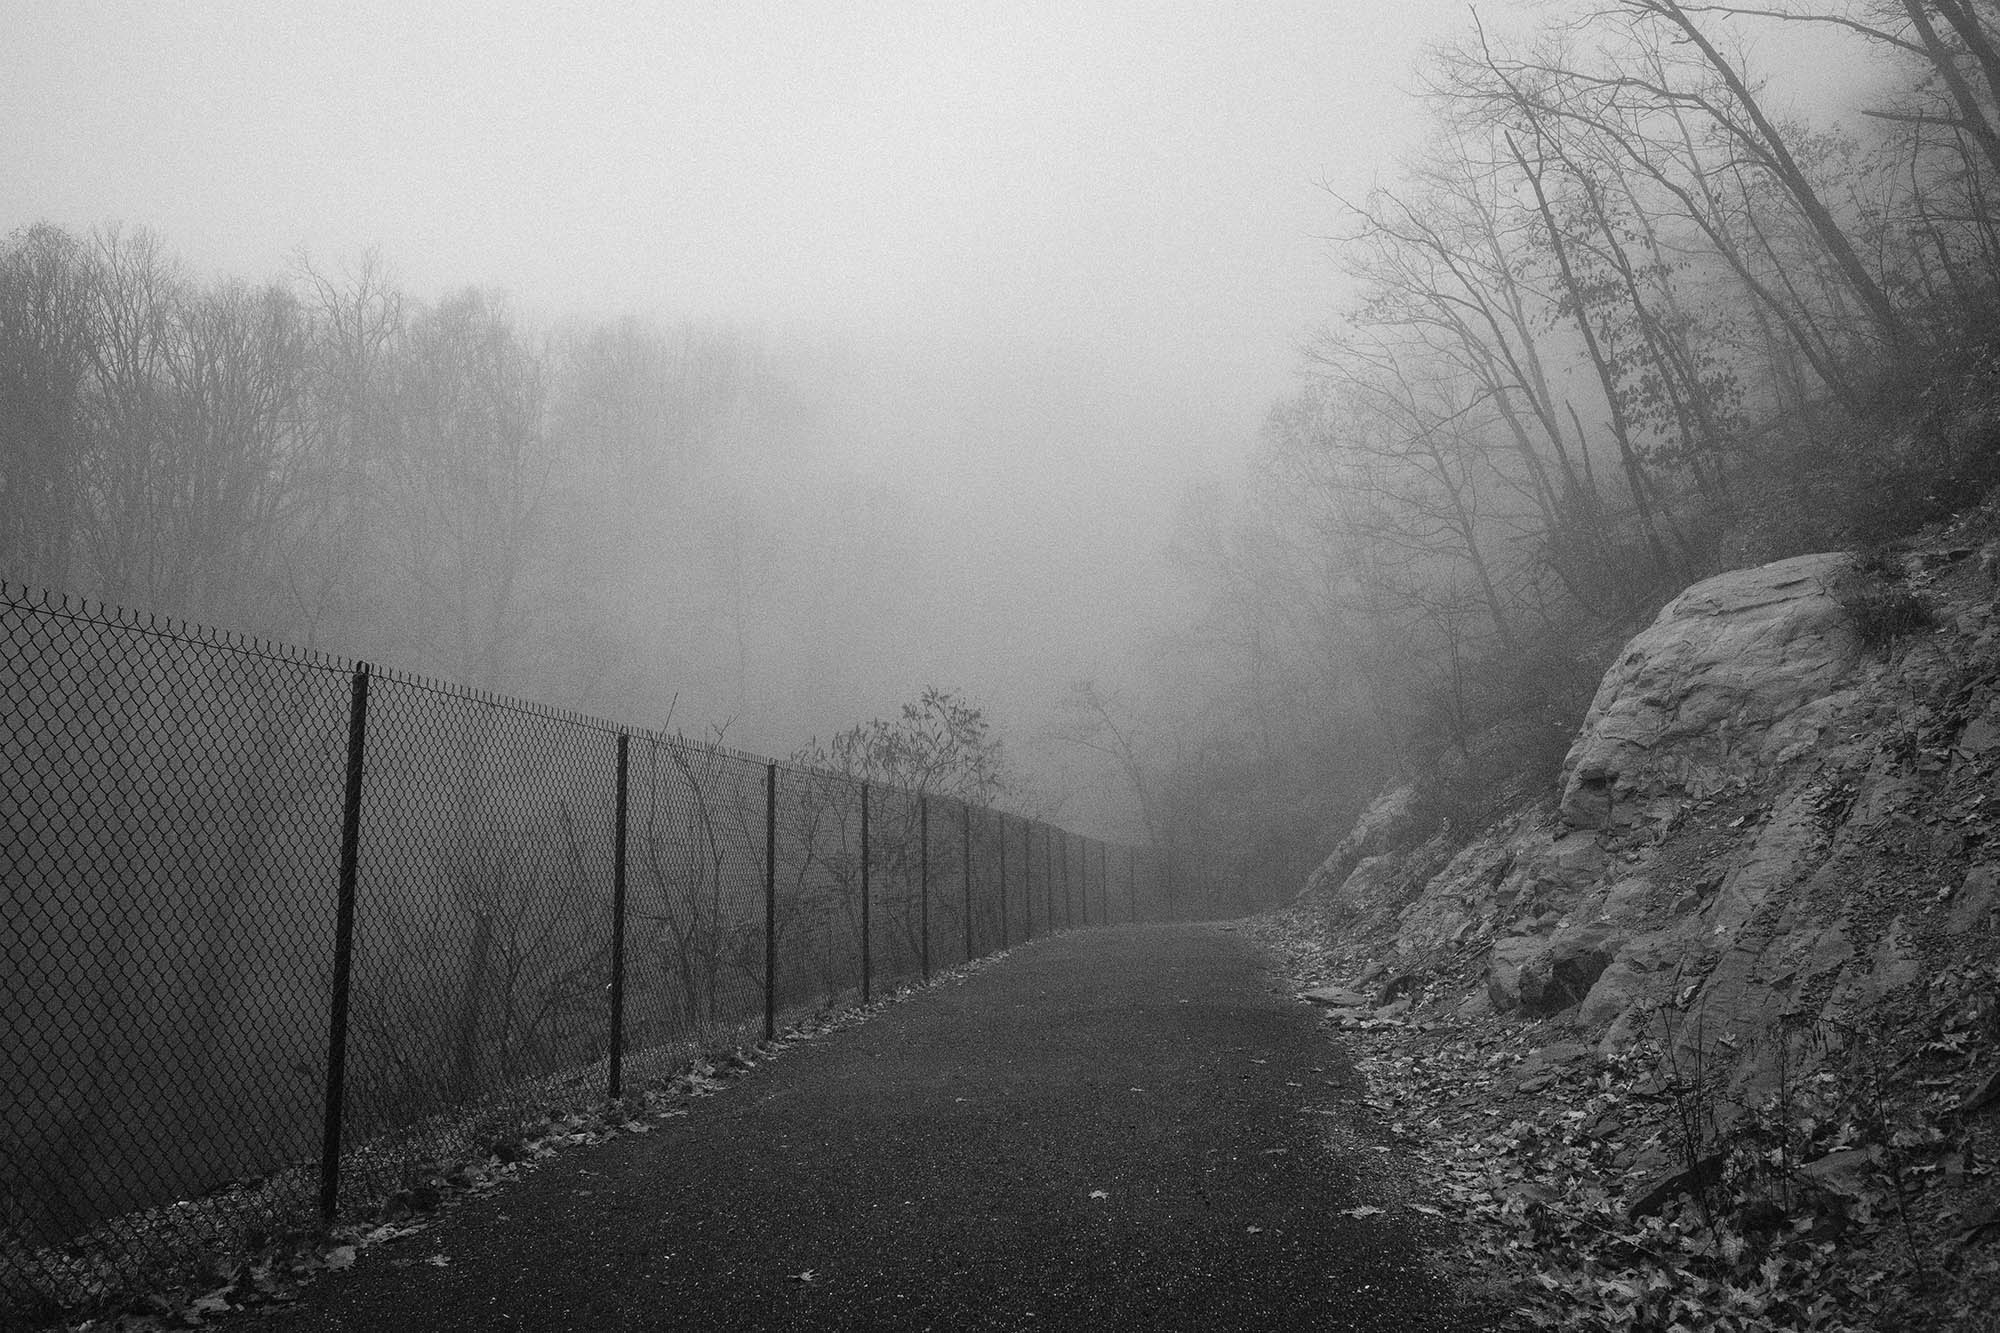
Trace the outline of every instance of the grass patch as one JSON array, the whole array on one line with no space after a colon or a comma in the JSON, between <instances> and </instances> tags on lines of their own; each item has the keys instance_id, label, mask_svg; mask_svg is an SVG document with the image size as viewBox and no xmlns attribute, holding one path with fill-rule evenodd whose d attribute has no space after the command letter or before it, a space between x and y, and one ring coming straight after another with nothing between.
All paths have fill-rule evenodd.
<instances>
[{"instance_id":1,"label":"grass patch","mask_svg":"<svg viewBox=\"0 0 2000 1333\"><path fill-rule=\"evenodd\" d=\"M1878 551L1859 556L1854 567L1840 578L1830 592L1845 611L1862 648L1881 653L1906 636L1929 628L1934 624L1934 611L1924 598L1904 584L1888 559Z\"/></svg>"}]
</instances>

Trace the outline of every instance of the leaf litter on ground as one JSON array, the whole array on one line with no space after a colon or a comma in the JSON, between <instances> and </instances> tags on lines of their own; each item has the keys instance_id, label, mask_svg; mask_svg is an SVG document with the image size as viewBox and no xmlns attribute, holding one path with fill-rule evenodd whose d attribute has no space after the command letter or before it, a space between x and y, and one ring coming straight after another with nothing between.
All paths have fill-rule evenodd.
<instances>
[{"instance_id":1,"label":"leaf litter on ground","mask_svg":"<svg viewBox=\"0 0 2000 1333\"><path fill-rule=\"evenodd\" d=\"M1982 1183L1994 1176L1991 1135L1974 1135L1958 1116L1959 1079L1900 1081L1901 1128L1873 1124L1852 1090L1822 1090L1814 1152L1850 1152L1859 1164L1851 1196L1813 1188L1755 1132L1769 1127L1770 1107L1746 1116L1737 1134L1719 1145L1712 1189L1666 1190L1650 1211L1633 1208L1647 1189L1686 1171L1670 1131L1675 1072L1656 1042L1640 1042L1607 1059L1578 1044L1554 1060L1547 1049L1571 1035L1557 1025L1458 1016L1450 988L1442 986L1408 1015L1363 1025L1328 1018L1329 1036L1347 1050L1367 1086L1359 1101L1414 1175L1399 1191L1427 1197L1407 1207L1447 1225L1434 1234L1471 1295L1506 1309L1513 1328L1525 1330L1707 1330L1844 1332L1890 1328L1993 1329L2000 1270L1998 1225L1987 1230L1935 1196L1943 1178ZM1933 983L1953 993L1897 1039L1915 1055L1962 1049L1951 1014L1992 1005L2000 977L1983 971ZM1291 957L1299 977L1341 976L1318 941L1302 941L1288 924L1265 917L1256 934ZM1799 1185L1787 1211L1764 1196L1784 1178ZM1947 1239L1940 1253L1917 1242L1918 1235ZM1514 1072L1539 1051L1527 1078ZM1941 1041L1923 1025L1945 1027Z\"/></svg>"},{"instance_id":2,"label":"leaf litter on ground","mask_svg":"<svg viewBox=\"0 0 2000 1333\"><path fill-rule=\"evenodd\" d=\"M239 1311L295 1302L303 1284L322 1273L352 1270L361 1253L426 1231L435 1214L492 1193L562 1151L601 1144L621 1133L647 1134L664 1121L688 1115L687 1101L723 1092L736 1079L796 1044L855 1026L887 1008L929 990L960 984L1013 953L1007 949L934 974L927 983L905 985L864 1005L825 1006L790 1023L776 1039L694 1058L687 1065L620 1099L554 1111L515 1132L492 1139L474 1156L433 1164L407 1173L414 1181L373 1204L367 1217L314 1234L297 1232L277 1238L246 1257L219 1258L209 1263L211 1282L179 1285L130 1299L123 1311L61 1324L73 1333L155 1333L203 1326L204 1321ZM390 1262L446 1267L450 1257L438 1255ZM816 1276L810 1269L798 1278L809 1283Z\"/></svg>"}]
</instances>

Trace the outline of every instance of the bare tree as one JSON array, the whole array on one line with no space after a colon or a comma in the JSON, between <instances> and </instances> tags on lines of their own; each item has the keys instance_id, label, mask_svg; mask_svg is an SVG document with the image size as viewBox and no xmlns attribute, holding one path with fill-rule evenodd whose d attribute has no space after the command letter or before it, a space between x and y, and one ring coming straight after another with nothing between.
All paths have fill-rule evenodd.
<instances>
[{"instance_id":1,"label":"bare tree","mask_svg":"<svg viewBox=\"0 0 2000 1333\"><path fill-rule=\"evenodd\" d=\"M78 538L88 522L86 401L89 391L94 335L91 315L96 273L83 244L60 229L44 224L12 234L0 248L0 570L10 577L68 586L75 572Z\"/></svg>"}]
</instances>

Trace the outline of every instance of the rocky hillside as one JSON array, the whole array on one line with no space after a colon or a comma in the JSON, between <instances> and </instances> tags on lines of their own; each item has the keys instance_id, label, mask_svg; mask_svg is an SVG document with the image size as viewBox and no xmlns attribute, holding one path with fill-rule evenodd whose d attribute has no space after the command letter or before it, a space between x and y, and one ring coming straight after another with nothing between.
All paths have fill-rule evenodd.
<instances>
[{"instance_id":1,"label":"rocky hillside","mask_svg":"<svg viewBox=\"0 0 2000 1333\"><path fill-rule=\"evenodd\" d=\"M1845 553L1809 555L1707 579L1676 597L1610 666L1568 755L1560 783L1477 831L1427 828L1414 790L1385 793L1319 869L1275 933L1298 948L1306 979L1377 1075L1373 1101L1433 1164L1433 1184L1464 1223L1465 1246L1503 1299L1537 1327L1717 1327L1872 1328L1920 1317L1937 1326L1990 1327L2000 1291L2000 861L2000 613L1994 576L2000 515L1987 510L1921 542L1862 561Z\"/></svg>"}]
</instances>

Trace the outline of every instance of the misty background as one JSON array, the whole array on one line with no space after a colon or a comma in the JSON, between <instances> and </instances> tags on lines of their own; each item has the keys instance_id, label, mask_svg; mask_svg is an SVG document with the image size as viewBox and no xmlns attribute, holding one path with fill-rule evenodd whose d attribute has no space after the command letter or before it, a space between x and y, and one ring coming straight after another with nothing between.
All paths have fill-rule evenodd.
<instances>
[{"instance_id":1,"label":"misty background","mask_svg":"<svg viewBox=\"0 0 2000 1333\"><path fill-rule=\"evenodd\" d=\"M1332 285L1316 239L1328 224L1323 175L1365 184L1405 133L1398 87L1424 38L1459 12L1457 5L729 6L365 5L336 9L9 4L0 71L9 130L0 146L0 231L48 221L81 238L108 224L155 234L163 259L192 281L299 284L302 256L327 290L347 292L368 265L408 303L432 305L477 288L525 351L582 326L708 342L757 370L696 487L648 499L595 574L654 585L651 603L602 606L588 628L643 657L644 686L566 679L539 644L519 643L487 684L657 723L675 694L674 723L697 735L727 721L732 743L779 752L893 708L935 682L992 708L1021 764L1060 762L1039 735L1068 680L1116 673L1173 612L1162 555L1183 488L1244 454ZM129 584L88 591L464 677L470 662L298 608L246 607ZM527 558L537 599L591 596L581 577ZM577 497L569 522L600 532L613 521L594 498ZM1050 800L1076 785L1051 774Z\"/></svg>"},{"instance_id":2,"label":"misty background","mask_svg":"<svg viewBox=\"0 0 2000 1333\"><path fill-rule=\"evenodd\" d=\"M1779 4L1794 21L1697 13L1722 63L1693 56L1678 4L1317 3L1018 6L41 5L0 0L0 258L8 374L0 574L780 755L944 687L984 708L1011 755L1010 804L1115 839L1207 830L1243 870L1282 885L1387 775L1478 767L1475 737L1506 721L1511 755L1559 749L1606 645L1698 571L1844 535L1771 530L1792 456L1769 423L1824 429L1867 405L1844 387L1953 329L1992 273L1975 124L1993 105L1976 40L1949 27L1929 56L1910 25L1964 6Z\"/></svg>"}]
</instances>

